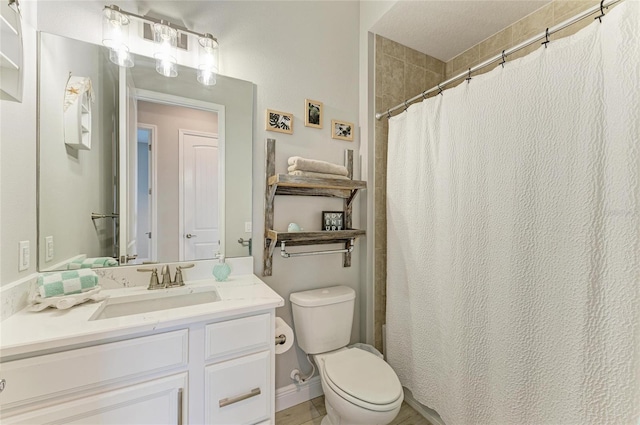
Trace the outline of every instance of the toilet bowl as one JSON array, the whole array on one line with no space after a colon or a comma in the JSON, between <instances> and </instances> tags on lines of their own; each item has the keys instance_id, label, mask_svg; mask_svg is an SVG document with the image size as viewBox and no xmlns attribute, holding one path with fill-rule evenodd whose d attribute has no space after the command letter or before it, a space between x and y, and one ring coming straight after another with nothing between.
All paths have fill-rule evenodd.
<instances>
[{"instance_id":1,"label":"toilet bowl","mask_svg":"<svg viewBox=\"0 0 640 425\"><path fill-rule=\"evenodd\" d=\"M358 348L347 348L350 340L355 300L355 291L346 285L293 293L290 296L294 320L294 330L298 344L305 353L312 355L318 367L325 398L327 416L323 418L321 425L387 425L397 416L404 398L402 386L393 369L383 360L374 354Z\"/></svg>"},{"instance_id":2,"label":"toilet bowl","mask_svg":"<svg viewBox=\"0 0 640 425\"><path fill-rule=\"evenodd\" d=\"M385 362L373 354L357 348L346 348L323 354L314 355L314 359L318 367L325 399L327 414L320 425L385 425L391 422L397 416L404 398L402 387L393 369Z\"/></svg>"}]
</instances>

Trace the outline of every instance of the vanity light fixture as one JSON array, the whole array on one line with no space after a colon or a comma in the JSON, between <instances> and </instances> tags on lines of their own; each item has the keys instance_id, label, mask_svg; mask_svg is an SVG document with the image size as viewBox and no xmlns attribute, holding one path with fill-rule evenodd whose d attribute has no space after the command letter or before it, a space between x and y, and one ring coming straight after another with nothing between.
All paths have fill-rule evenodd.
<instances>
[{"instance_id":1,"label":"vanity light fixture","mask_svg":"<svg viewBox=\"0 0 640 425\"><path fill-rule=\"evenodd\" d=\"M160 74L166 77L176 77L178 73L177 72L177 30L171 27L169 23L162 21L159 23L152 24L154 41L156 44L156 50L153 57L156 59L156 71Z\"/></svg>"},{"instance_id":2,"label":"vanity light fixture","mask_svg":"<svg viewBox=\"0 0 640 425\"><path fill-rule=\"evenodd\" d=\"M127 67L132 67L134 64L128 47L129 35L129 25L130 21L127 15L122 13L119 7L115 6L108 6L103 11L103 44L109 48L109 57L110 61L120 66Z\"/></svg>"},{"instance_id":3,"label":"vanity light fixture","mask_svg":"<svg viewBox=\"0 0 640 425\"><path fill-rule=\"evenodd\" d=\"M197 75L197 80L202 84L209 86L216 84L216 75L218 72L218 44L215 38L210 34L204 34L204 36L199 38L199 65Z\"/></svg>"},{"instance_id":4,"label":"vanity light fixture","mask_svg":"<svg viewBox=\"0 0 640 425\"><path fill-rule=\"evenodd\" d=\"M153 33L153 40L156 44L154 55L156 62L156 71L167 77L177 77L177 49L180 45L178 40L186 40L186 36L191 35L198 38L199 49L197 79L201 84L209 86L215 85L218 71L218 40L209 33L199 33L164 20L140 15L125 11L114 5L104 7L103 14L103 44L110 49L110 60L120 66L127 67L135 66L128 46L129 26L131 19L135 19L150 25Z\"/></svg>"}]
</instances>

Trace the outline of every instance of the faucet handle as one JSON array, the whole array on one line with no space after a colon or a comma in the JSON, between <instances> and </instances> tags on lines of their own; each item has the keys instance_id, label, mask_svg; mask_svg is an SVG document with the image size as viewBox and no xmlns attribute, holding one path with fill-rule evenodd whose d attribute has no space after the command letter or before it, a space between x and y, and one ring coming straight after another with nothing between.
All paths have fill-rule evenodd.
<instances>
[{"instance_id":1,"label":"faucet handle","mask_svg":"<svg viewBox=\"0 0 640 425\"><path fill-rule=\"evenodd\" d=\"M162 280L160 284L164 286L166 288L170 287L172 283L169 265L164 265L162 268L161 272L162 276Z\"/></svg>"},{"instance_id":2,"label":"faucet handle","mask_svg":"<svg viewBox=\"0 0 640 425\"><path fill-rule=\"evenodd\" d=\"M140 272L151 272L150 282L149 283L148 290L156 289L161 286L159 285L158 275L157 268L138 268L137 271Z\"/></svg>"},{"instance_id":3,"label":"faucet handle","mask_svg":"<svg viewBox=\"0 0 640 425\"><path fill-rule=\"evenodd\" d=\"M183 286L185 285L183 280L182 271L184 269L191 268L195 266L196 265L192 263L190 264L184 265L180 265L176 266L175 285L178 286Z\"/></svg>"}]
</instances>

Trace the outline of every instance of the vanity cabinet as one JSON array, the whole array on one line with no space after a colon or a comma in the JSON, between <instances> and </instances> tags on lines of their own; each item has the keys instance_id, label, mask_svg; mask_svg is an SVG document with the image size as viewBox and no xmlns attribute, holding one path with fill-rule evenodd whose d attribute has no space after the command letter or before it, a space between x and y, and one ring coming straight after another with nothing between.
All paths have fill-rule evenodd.
<instances>
[{"instance_id":1,"label":"vanity cabinet","mask_svg":"<svg viewBox=\"0 0 640 425\"><path fill-rule=\"evenodd\" d=\"M0 394L0 421L4 424L83 423L124 424L242 424L273 423L275 411L274 392L275 380L274 309L243 316L235 316L231 319L192 323L184 326L113 342L97 341L92 346L0 363L0 378L6 381L5 389Z\"/></svg>"}]
</instances>

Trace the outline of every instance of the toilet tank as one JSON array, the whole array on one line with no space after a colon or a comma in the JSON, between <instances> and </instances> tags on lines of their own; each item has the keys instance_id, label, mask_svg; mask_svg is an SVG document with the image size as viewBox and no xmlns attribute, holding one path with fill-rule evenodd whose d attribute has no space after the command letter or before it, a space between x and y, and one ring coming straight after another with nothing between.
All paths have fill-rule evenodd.
<instances>
[{"instance_id":1,"label":"toilet tank","mask_svg":"<svg viewBox=\"0 0 640 425\"><path fill-rule=\"evenodd\" d=\"M355 292L352 288L345 286L336 286L307 291L292 293L289 298L292 305L295 332L295 336L301 349L308 354L318 354L338 349L347 345L350 341L355 301Z\"/></svg>"}]
</instances>

